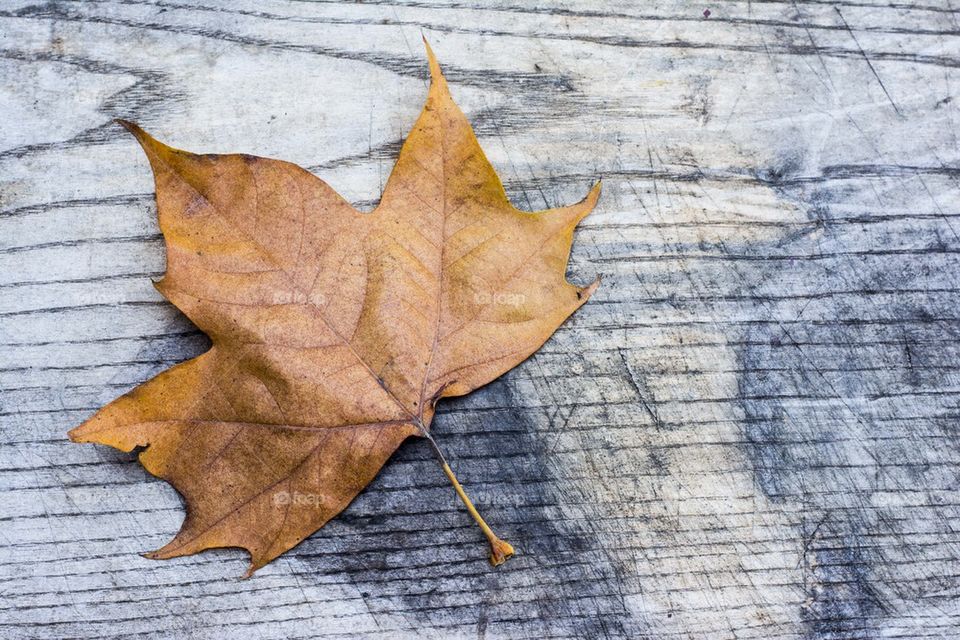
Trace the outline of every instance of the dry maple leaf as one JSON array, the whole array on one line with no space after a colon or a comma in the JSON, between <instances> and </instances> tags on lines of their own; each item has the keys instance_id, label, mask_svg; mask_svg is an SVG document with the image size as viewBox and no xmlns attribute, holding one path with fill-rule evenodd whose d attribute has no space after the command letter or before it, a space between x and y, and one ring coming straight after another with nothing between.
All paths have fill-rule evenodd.
<instances>
[{"instance_id":1,"label":"dry maple leaf","mask_svg":"<svg viewBox=\"0 0 960 640\"><path fill-rule=\"evenodd\" d=\"M185 499L188 513L176 538L147 557L170 558L217 547L242 547L251 553L250 574L304 539L341 511L369 483L406 437L428 438L453 486L491 543L491 562L501 564L514 550L492 532L475 510L428 431L438 399L462 395L490 382L531 355L596 288L598 281L583 289L565 282L565 272L575 226L598 201L599 182L581 204L534 213L514 209L465 117L450 96L445 79L428 44L431 83L426 104L403 148L375 212L359 213L323 181L292 163L244 155L197 155L163 145L132 123L122 122L141 143L155 175L160 226L166 241L167 271L155 287L213 340L209 351L162 373L111 403L69 434L72 441L102 443L126 451L146 447L138 456L145 469L173 485Z\"/></svg>"}]
</instances>

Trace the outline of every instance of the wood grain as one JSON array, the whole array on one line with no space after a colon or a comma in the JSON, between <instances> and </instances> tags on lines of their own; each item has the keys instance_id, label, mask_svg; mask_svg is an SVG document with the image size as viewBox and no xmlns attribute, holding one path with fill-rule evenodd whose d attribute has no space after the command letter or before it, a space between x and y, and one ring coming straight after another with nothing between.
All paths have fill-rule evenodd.
<instances>
[{"instance_id":1,"label":"wood grain","mask_svg":"<svg viewBox=\"0 0 960 640\"><path fill-rule=\"evenodd\" d=\"M0 428L0 638L561 638L946 638L960 635L960 429L960 288L959 16L951 0L766 1L697 3L478 1L408 2L115 0L43 3L9 0L0 6ZM323 177L355 205L372 208L425 94L427 72L419 34L429 37L458 99L517 206L533 210L575 202L602 175L605 194L576 237L569 278L580 283L605 275L595 297L525 365L469 397L440 405L434 433L486 518L520 553L496 571L487 566L483 541L423 442L409 442L345 514L249 580L240 580L247 558L235 549L164 562L139 557L175 534L184 513L173 489L147 475L131 455L69 443L64 433L116 395L206 348L206 341L150 284L165 268L147 162L112 118L134 119L166 142L196 151L249 153L291 160Z\"/></svg>"}]
</instances>

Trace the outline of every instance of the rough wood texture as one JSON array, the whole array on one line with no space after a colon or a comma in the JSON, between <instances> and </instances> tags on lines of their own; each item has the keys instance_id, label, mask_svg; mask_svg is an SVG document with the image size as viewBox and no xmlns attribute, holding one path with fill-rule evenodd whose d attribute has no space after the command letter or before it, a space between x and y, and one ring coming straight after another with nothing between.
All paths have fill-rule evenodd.
<instances>
[{"instance_id":1,"label":"rough wood texture","mask_svg":"<svg viewBox=\"0 0 960 640\"><path fill-rule=\"evenodd\" d=\"M949 1L761 1L717 4L507 0L355 4L351 2L123 0L35 3L7 0L0 7L0 331L2 377L0 469L0 638L630 637L669 638L934 638L960 635L960 529L958 416L960 163L957 88L960 84L960 19ZM427 90L421 31L433 42L453 89L518 207L537 209L577 201L601 174L605 194L578 234L570 267L575 282L606 276L596 296L531 361L468 398L442 404L434 427L463 483L519 555L498 570L488 567L484 543L422 441L409 441L367 491L337 520L246 582L242 552L226 549L162 563L138 556L171 538L184 514L173 489L147 475L129 454L67 443L65 432L114 396L205 348L206 341L149 283L164 266L147 161L112 117L136 119L164 141L196 151L246 152L294 161L318 173L355 204L372 207Z\"/></svg>"}]
</instances>

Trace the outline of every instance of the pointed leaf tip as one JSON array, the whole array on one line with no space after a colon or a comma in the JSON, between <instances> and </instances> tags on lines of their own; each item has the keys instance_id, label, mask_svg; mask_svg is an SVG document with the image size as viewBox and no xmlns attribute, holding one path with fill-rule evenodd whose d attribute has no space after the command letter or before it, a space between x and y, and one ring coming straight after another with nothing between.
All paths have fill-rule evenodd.
<instances>
[{"instance_id":1,"label":"pointed leaf tip","mask_svg":"<svg viewBox=\"0 0 960 640\"><path fill-rule=\"evenodd\" d=\"M428 59L431 79L431 83L440 87L445 87L445 79L437 59L429 43L424 35L422 36Z\"/></svg>"},{"instance_id":2,"label":"pointed leaf tip","mask_svg":"<svg viewBox=\"0 0 960 640\"><path fill-rule=\"evenodd\" d=\"M587 198L591 200L595 204L599 197L602 191L602 184L603 180L601 176L593 186L588 194Z\"/></svg>"},{"instance_id":3,"label":"pointed leaf tip","mask_svg":"<svg viewBox=\"0 0 960 640\"><path fill-rule=\"evenodd\" d=\"M557 209L562 212L574 227L577 224L594 210L599 199L602 187L601 181L599 179L591 188L581 201L573 205Z\"/></svg>"},{"instance_id":4,"label":"pointed leaf tip","mask_svg":"<svg viewBox=\"0 0 960 640\"><path fill-rule=\"evenodd\" d=\"M146 133L140 126L133 122L125 119L118 118L113 121L124 127L128 131L135 136L139 138Z\"/></svg>"},{"instance_id":5,"label":"pointed leaf tip","mask_svg":"<svg viewBox=\"0 0 960 640\"><path fill-rule=\"evenodd\" d=\"M602 280L602 274L598 274L593 281L585 287L579 288L577 295L579 301L583 304L590 298L600 285Z\"/></svg>"},{"instance_id":6,"label":"pointed leaf tip","mask_svg":"<svg viewBox=\"0 0 960 640\"><path fill-rule=\"evenodd\" d=\"M141 146L145 149L149 146L155 146L160 145L165 146L154 138L136 123L122 119L117 119L114 121L121 125L135 137Z\"/></svg>"}]
</instances>

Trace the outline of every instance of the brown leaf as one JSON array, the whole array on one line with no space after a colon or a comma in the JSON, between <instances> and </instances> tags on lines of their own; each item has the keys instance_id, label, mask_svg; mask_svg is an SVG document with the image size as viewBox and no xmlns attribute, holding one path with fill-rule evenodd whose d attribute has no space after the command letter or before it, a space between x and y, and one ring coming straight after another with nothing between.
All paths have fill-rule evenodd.
<instances>
[{"instance_id":1,"label":"brown leaf","mask_svg":"<svg viewBox=\"0 0 960 640\"><path fill-rule=\"evenodd\" d=\"M323 181L291 163L244 155L196 155L164 145L132 123L123 123L140 141L155 174L160 225L166 241L168 269L156 288L213 339L210 351L166 371L108 405L69 434L75 442L98 442L126 451L146 446L139 459L149 472L170 482L186 498L187 516L178 536L148 557L171 558L215 547L243 547L251 553L250 573L299 543L347 506L374 477L403 440L413 435L429 438L456 489L492 543L491 560L497 565L514 551L483 523L428 433L437 399L466 394L500 376L532 354L595 289L597 282L581 290L564 278L574 227L597 203L599 184L577 205L530 214L513 208L464 115L450 97L444 76L427 46L432 81L425 107L403 147L376 211L367 214L356 211Z\"/></svg>"}]
</instances>

